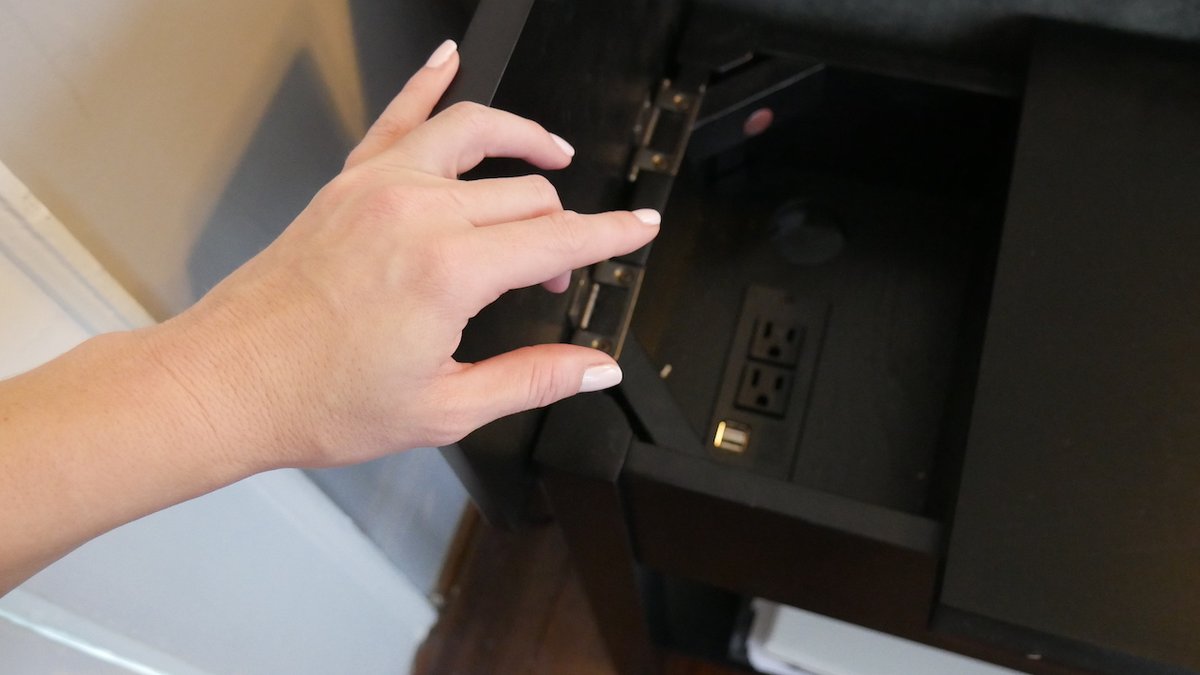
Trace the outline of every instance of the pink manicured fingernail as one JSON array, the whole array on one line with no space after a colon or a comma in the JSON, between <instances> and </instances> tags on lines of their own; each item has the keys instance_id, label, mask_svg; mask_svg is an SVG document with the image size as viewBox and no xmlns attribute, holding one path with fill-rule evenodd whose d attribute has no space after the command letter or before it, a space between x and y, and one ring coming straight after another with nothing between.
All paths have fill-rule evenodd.
<instances>
[{"instance_id":1,"label":"pink manicured fingernail","mask_svg":"<svg viewBox=\"0 0 1200 675\"><path fill-rule=\"evenodd\" d=\"M426 68L437 68L445 64L453 53L457 50L457 45L455 41L447 39L443 42L431 55L427 61Z\"/></svg>"},{"instance_id":2,"label":"pink manicured fingernail","mask_svg":"<svg viewBox=\"0 0 1200 675\"><path fill-rule=\"evenodd\" d=\"M645 208L632 211L633 215L643 223L649 225L657 225L661 223L661 215L657 210Z\"/></svg>"},{"instance_id":3,"label":"pink manicured fingernail","mask_svg":"<svg viewBox=\"0 0 1200 675\"><path fill-rule=\"evenodd\" d=\"M583 375L580 389L580 393L597 391L611 387L621 382L622 374L620 367L614 364L606 364L588 368Z\"/></svg>"},{"instance_id":4,"label":"pink manicured fingernail","mask_svg":"<svg viewBox=\"0 0 1200 675\"><path fill-rule=\"evenodd\" d=\"M574 148L566 140L555 134L551 133L550 135L552 139L565 154L570 157L574 156L576 152Z\"/></svg>"}]
</instances>

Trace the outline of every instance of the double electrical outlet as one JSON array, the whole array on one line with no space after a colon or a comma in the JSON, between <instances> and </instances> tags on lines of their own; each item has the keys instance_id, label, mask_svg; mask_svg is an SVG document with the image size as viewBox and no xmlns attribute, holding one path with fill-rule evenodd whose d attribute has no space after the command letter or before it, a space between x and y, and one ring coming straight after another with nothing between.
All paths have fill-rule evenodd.
<instances>
[{"instance_id":1,"label":"double electrical outlet","mask_svg":"<svg viewBox=\"0 0 1200 675\"><path fill-rule=\"evenodd\" d=\"M727 462L752 466L764 473L786 477L800 433L828 311L826 303L797 297L783 290L752 285L747 291L727 361L712 420L712 445L715 456Z\"/></svg>"},{"instance_id":2,"label":"double electrical outlet","mask_svg":"<svg viewBox=\"0 0 1200 675\"><path fill-rule=\"evenodd\" d=\"M794 383L796 366L802 350L805 338L805 327L792 312L786 311L788 307L767 307L768 312L752 316L753 330L735 401L736 406L745 410L775 416L784 416Z\"/></svg>"}]
</instances>

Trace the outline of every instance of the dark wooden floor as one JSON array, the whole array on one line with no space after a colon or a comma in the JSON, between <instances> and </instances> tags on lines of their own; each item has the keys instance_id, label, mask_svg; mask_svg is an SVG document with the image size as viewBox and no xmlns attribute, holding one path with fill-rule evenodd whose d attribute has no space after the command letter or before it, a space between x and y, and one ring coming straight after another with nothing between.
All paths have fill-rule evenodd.
<instances>
[{"instance_id":1,"label":"dark wooden floor","mask_svg":"<svg viewBox=\"0 0 1200 675\"><path fill-rule=\"evenodd\" d=\"M440 619L418 655L414 675L616 675L603 648L583 592L569 560L562 536L553 524L518 533L503 532L482 524L474 529ZM734 671L666 654L665 675L735 675Z\"/></svg>"}]
</instances>

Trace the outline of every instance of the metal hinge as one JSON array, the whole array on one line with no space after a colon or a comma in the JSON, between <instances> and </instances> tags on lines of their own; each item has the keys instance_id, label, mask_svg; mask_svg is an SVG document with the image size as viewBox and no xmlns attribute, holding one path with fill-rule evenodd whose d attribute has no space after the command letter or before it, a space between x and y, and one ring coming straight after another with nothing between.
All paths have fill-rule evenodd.
<instances>
[{"instance_id":1,"label":"metal hinge","mask_svg":"<svg viewBox=\"0 0 1200 675\"><path fill-rule=\"evenodd\" d=\"M629 330L644 272L645 248L641 256L637 253L593 265L576 278L568 311L572 343L598 349L618 358ZM635 149L628 180L636 182L641 171L674 177L680 168L690 135L698 114L703 90L685 91L672 86L671 80L663 80L654 96L646 101L634 127ZM662 211L671 180L653 181L655 198L638 197L636 189L633 207L653 207Z\"/></svg>"},{"instance_id":2,"label":"metal hinge","mask_svg":"<svg viewBox=\"0 0 1200 675\"><path fill-rule=\"evenodd\" d=\"M636 147L628 175L630 181L636 181L641 171L653 171L675 176L680 168L690 135L700 109L704 90L703 84L695 91L687 91L673 86L671 80L664 78L654 99L645 101L634 130Z\"/></svg>"},{"instance_id":3,"label":"metal hinge","mask_svg":"<svg viewBox=\"0 0 1200 675\"><path fill-rule=\"evenodd\" d=\"M594 265L576 281L568 313L573 331L571 342L603 351L617 359L628 331L644 271L642 267L608 259Z\"/></svg>"}]
</instances>

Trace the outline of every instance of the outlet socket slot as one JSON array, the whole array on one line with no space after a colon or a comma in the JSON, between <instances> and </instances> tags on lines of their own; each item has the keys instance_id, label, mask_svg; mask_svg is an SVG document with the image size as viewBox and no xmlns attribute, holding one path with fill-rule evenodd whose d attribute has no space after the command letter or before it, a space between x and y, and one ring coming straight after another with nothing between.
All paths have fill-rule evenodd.
<instances>
[{"instance_id":1,"label":"outlet socket slot","mask_svg":"<svg viewBox=\"0 0 1200 675\"><path fill-rule=\"evenodd\" d=\"M788 311L792 308L786 304L782 307L769 309L778 309L779 313L773 312L756 317L754 330L748 354L751 358L783 366L795 366L802 351L806 332L805 327L797 322L795 311Z\"/></svg>"},{"instance_id":2,"label":"outlet socket slot","mask_svg":"<svg viewBox=\"0 0 1200 675\"><path fill-rule=\"evenodd\" d=\"M794 380L794 373L791 369L781 368L749 360L745 364L735 402L736 406L747 411L780 417L786 412Z\"/></svg>"}]
</instances>

